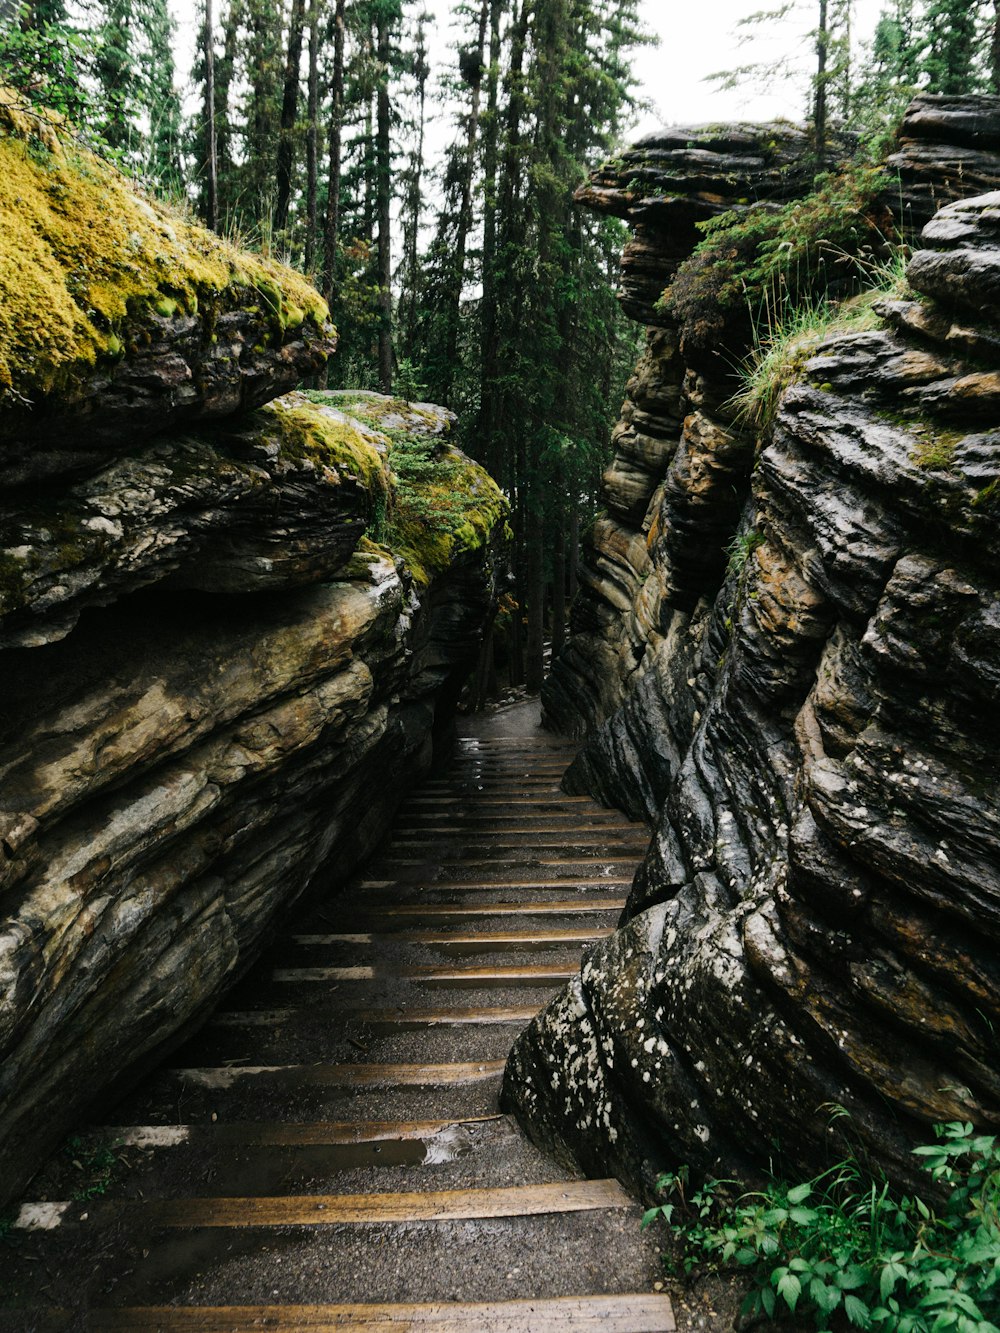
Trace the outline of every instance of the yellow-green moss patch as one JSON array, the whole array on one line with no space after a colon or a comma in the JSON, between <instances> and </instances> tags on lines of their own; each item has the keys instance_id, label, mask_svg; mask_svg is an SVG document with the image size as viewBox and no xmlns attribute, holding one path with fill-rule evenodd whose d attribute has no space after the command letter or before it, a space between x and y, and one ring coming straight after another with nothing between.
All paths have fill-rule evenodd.
<instances>
[{"instance_id":1,"label":"yellow-green moss patch","mask_svg":"<svg viewBox=\"0 0 1000 1333\"><path fill-rule=\"evenodd\" d=\"M418 582L426 584L453 564L461 555L483 549L507 513L507 503L498 486L484 469L458 450L425 437L400 435L393 437L390 459L393 475L393 488L385 529L385 540L392 550L403 557Z\"/></svg>"},{"instance_id":2,"label":"yellow-green moss patch","mask_svg":"<svg viewBox=\"0 0 1000 1333\"><path fill-rule=\"evenodd\" d=\"M128 320L153 312L167 317L247 303L267 311L273 341L280 345L286 331L311 320L319 327L329 318L325 303L302 276L275 262L240 250L161 204L144 198L113 169L61 132L20 110L12 93L0 87L0 382L0 402L7 393L26 396L72 386L75 375L103 359L118 359L129 344Z\"/></svg>"},{"instance_id":3,"label":"yellow-green moss patch","mask_svg":"<svg viewBox=\"0 0 1000 1333\"><path fill-rule=\"evenodd\" d=\"M338 456L351 466L359 449L358 466L367 458L372 471L364 473L375 500L368 536L374 548L403 559L417 582L425 586L464 555L483 549L508 513L507 501L497 485L483 468L443 438L454 418L444 409L360 391L309 391L285 396L264 409L282 415L283 450L306 452L337 465ZM379 493L374 473L375 459L387 477L387 490Z\"/></svg>"},{"instance_id":4,"label":"yellow-green moss patch","mask_svg":"<svg viewBox=\"0 0 1000 1333\"><path fill-rule=\"evenodd\" d=\"M261 409L261 415L277 424L279 446L283 457L294 459L307 458L356 478L376 501L387 496L390 484L387 460L388 446L383 438L337 411L311 403L301 394L293 393L276 400Z\"/></svg>"}]
</instances>

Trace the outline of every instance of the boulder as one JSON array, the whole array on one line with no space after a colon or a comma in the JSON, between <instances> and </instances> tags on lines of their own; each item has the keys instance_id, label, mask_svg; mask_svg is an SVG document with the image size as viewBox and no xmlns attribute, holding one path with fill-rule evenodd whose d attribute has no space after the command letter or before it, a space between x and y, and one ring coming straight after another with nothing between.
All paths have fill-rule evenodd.
<instances>
[{"instance_id":1,"label":"boulder","mask_svg":"<svg viewBox=\"0 0 1000 1333\"><path fill-rule=\"evenodd\" d=\"M91 473L111 457L132 452L139 441L181 424L221 419L263 404L321 368L336 342L324 302L301 275L269 259L244 252L137 190L50 117L42 119L10 93L0 99L0 171L6 184L0 203L0 486L9 487L66 473Z\"/></svg>"}]
</instances>

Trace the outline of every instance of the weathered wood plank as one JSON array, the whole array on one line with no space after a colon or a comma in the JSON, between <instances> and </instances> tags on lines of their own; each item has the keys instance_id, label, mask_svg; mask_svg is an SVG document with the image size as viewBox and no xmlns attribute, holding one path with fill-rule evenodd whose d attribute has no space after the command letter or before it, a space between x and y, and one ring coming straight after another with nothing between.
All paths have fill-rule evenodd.
<instances>
[{"instance_id":1,"label":"weathered wood plank","mask_svg":"<svg viewBox=\"0 0 1000 1333\"><path fill-rule=\"evenodd\" d=\"M240 1065L197 1068L178 1068L168 1071L172 1077L197 1086L223 1089L248 1080L272 1077L283 1084L350 1088L377 1086L437 1086L470 1084L498 1077L503 1073L504 1061L438 1064L357 1064L258 1066Z\"/></svg>"},{"instance_id":2,"label":"weathered wood plank","mask_svg":"<svg viewBox=\"0 0 1000 1333\"><path fill-rule=\"evenodd\" d=\"M668 1296L640 1293L624 1295L573 1297L481 1303L441 1303L413 1305L264 1306L252 1307L144 1307L92 1311L90 1327L97 1333L133 1333L137 1328L166 1333L244 1333L252 1329L270 1330L274 1333L326 1333L344 1329L365 1333L394 1328L423 1333L674 1333L676 1325Z\"/></svg>"},{"instance_id":3,"label":"weathered wood plank","mask_svg":"<svg viewBox=\"0 0 1000 1333\"><path fill-rule=\"evenodd\" d=\"M420 944L443 949L454 948L464 952L473 949L483 952L508 948L522 948L527 949L590 943L606 938L614 932L612 928L597 928L588 930L536 930L529 933L486 931L474 934L444 934L430 930L401 930L389 933L382 937L394 942ZM295 944L305 947L318 947L339 944L371 944L381 937L376 934L304 934L291 936Z\"/></svg>"},{"instance_id":4,"label":"weathered wood plank","mask_svg":"<svg viewBox=\"0 0 1000 1333\"><path fill-rule=\"evenodd\" d=\"M296 1147L354 1145L392 1141L420 1141L457 1126L488 1124L504 1118L498 1114L473 1117L416 1121L357 1121L305 1123L273 1122L232 1122L163 1126L109 1126L105 1131L123 1145L147 1148L168 1148L196 1142L209 1142L219 1145Z\"/></svg>"},{"instance_id":5,"label":"weathered wood plank","mask_svg":"<svg viewBox=\"0 0 1000 1333\"><path fill-rule=\"evenodd\" d=\"M228 1228L457 1221L617 1209L637 1209L635 1202L616 1180L594 1180L488 1189L348 1195L314 1195L285 1197L195 1198L152 1201L136 1209L151 1226L167 1228Z\"/></svg>"}]
</instances>

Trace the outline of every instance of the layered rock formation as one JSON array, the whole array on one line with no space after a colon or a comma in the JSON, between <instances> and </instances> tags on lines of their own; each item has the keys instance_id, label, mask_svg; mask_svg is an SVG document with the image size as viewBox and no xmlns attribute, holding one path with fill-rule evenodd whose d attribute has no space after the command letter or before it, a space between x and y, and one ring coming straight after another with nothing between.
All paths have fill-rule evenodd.
<instances>
[{"instance_id":1,"label":"layered rock formation","mask_svg":"<svg viewBox=\"0 0 1000 1333\"><path fill-rule=\"evenodd\" d=\"M492 481L447 441L450 414L367 395L290 395L260 407L321 362L334 343L322 303L293 272L231 251L215 238L138 199L72 144L16 118L0 130L0 156L16 163L22 185L1 206L40 228L18 275L3 267L0 338L5 393L0 413L0 839L0 1203L17 1194L44 1154L92 1102L133 1077L199 1021L260 951L270 925L304 889L338 881L380 840L406 786L427 765L493 605L493 549L504 504ZM55 321L27 329L7 317L14 300L33 301L42 283ZM83 206L96 181L123 205L96 226ZM70 243L92 247L84 272Z\"/></svg>"},{"instance_id":2,"label":"layered rock formation","mask_svg":"<svg viewBox=\"0 0 1000 1333\"><path fill-rule=\"evenodd\" d=\"M539 1140L649 1191L658 1172L683 1161L753 1174L779 1146L785 1168L810 1173L821 1163L831 1105L850 1112L852 1142L873 1153L899 1181L917 1177L910 1148L943 1119L999 1126L1000 793L996 766L1000 641L1000 432L995 430L1000 364L990 296L1000 268L999 195L987 195L941 209L909 266L910 297L882 302L883 327L823 344L783 399L772 432L757 443L732 421L729 384L698 354L690 366L674 329L653 329L619 428L619 460L637 457L636 437L653 439L661 461L647 469L648 508L623 492L614 463L607 479L608 518L595 529L571 638L543 695L550 720L590 738L568 781L650 819L654 834L618 934L587 954L581 974L520 1038L509 1063L504 1095ZM943 136L952 115L1000 126L1000 99L976 99L971 107L923 98L908 120Z\"/></svg>"}]
</instances>

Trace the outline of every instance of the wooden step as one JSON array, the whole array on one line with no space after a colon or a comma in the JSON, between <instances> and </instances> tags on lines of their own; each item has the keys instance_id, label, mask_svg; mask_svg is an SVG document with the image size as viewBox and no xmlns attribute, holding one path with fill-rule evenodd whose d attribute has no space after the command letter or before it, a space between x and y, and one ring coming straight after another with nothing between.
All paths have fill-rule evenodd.
<instances>
[{"instance_id":1,"label":"wooden step","mask_svg":"<svg viewBox=\"0 0 1000 1333\"><path fill-rule=\"evenodd\" d=\"M527 1023L537 1014L537 1006L506 1006L444 1009L401 1008L397 1010L386 1009L336 1008L326 1011L340 1022L350 1022L371 1027L408 1028ZM251 1010L222 1012L214 1015L207 1027L271 1027L294 1021L300 1012L297 1008L255 1011Z\"/></svg>"},{"instance_id":2,"label":"wooden step","mask_svg":"<svg viewBox=\"0 0 1000 1333\"><path fill-rule=\"evenodd\" d=\"M138 1307L94 1310L89 1317L93 1333L134 1333L141 1329L175 1333L241 1333L260 1328L275 1333L330 1333L345 1329L360 1333L374 1333L391 1328L419 1333L672 1333L676 1326L669 1297L656 1294L639 1293L622 1295L578 1296L479 1303L454 1302L413 1304L211 1307Z\"/></svg>"},{"instance_id":3,"label":"wooden step","mask_svg":"<svg viewBox=\"0 0 1000 1333\"><path fill-rule=\"evenodd\" d=\"M580 966L577 962L570 964L544 964L528 966L511 965L458 968L428 966L384 967L356 967L276 968L271 973L271 981L284 984L362 982L377 979L403 978L417 981L422 984L466 986L556 985L577 975Z\"/></svg>"},{"instance_id":4,"label":"wooden step","mask_svg":"<svg viewBox=\"0 0 1000 1333\"><path fill-rule=\"evenodd\" d=\"M559 793L550 798L535 796L501 796L494 794L471 799L453 796L419 795L408 798L401 810L447 807L450 811L456 806L463 809L472 808L478 810L526 805L536 808L557 808L583 804L588 805L596 811L605 809L587 796L572 796Z\"/></svg>"},{"instance_id":5,"label":"wooden step","mask_svg":"<svg viewBox=\"0 0 1000 1333\"><path fill-rule=\"evenodd\" d=\"M308 948L347 944L370 946L382 940L390 942L425 945L442 951L463 953L490 952L512 949L531 951L563 946L584 945L608 938L614 932L611 927L588 930L537 930L529 933L486 931L472 935L444 934L430 930L402 930L380 934L303 934L290 937L296 945Z\"/></svg>"},{"instance_id":6,"label":"wooden step","mask_svg":"<svg viewBox=\"0 0 1000 1333\"><path fill-rule=\"evenodd\" d=\"M341 1195L231 1197L204 1197L135 1201L92 1200L68 1203L23 1204L12 1225L15 1230L53 1230L61 1226L81 1224L104 1225L115 1221L157 1229L243 1228L446 1222L618 1209L638 1209L635 1202L616 1180L603 1179L498 1188Z\"/></svg>"},{"instance_id":7,"label":"wooden step","mask_svg":"<svg viewBox=\"0 0 1000 1333\"><path fill-rule=\"evenodd\" d=\"M479 879L466 881L441 879L423 882L423 887L429 890L453 892L470 892L486 890L511 889L530 891L563 890L578 883L584 888L614 888L631 889L633 879L598 876L592 881L571 878L555 879L512 880L508 879L493 881ZM418 880L401 882L397 880L385 879L365 881L361 887L368 889L380 889L417 888ZM424 862L412 862L407 864L427 864Z\"/></svg>"},{"instance_id":8,"label":"wooden step","mask_svg":"<svg viewBox=\"0 0 1000 1333\"><path fill-rule=\"evenodd\" d=\"M476 1083L500 1077L505 1062L500 1060L463 1063L435 1064L318 1064L269 1066L229 1065L200 1068L178 1068L162 1071L186 1083L210 1089L224 1089L247 1080L272 1078L284 1085L344 1088L387 1087L430 1087Z\"/></svg>"},{"instance_id":9,"label":"wooden step","mask_svg":"<svg viewBox=\"0 0 1000 1333\"><path fill-rule=\"evenodd\" d=\"M553 917L621 912L624 902L621 897L589 900L567 900L544 903L512 903L399 905L380 909L373 918L377 922L426 917L432 919L460 920L510 916Z\"/></svg>"},{"instance_id":10,"label":"wooden step","mask_svg":"<svg viewBox=\"0 0 1000 1333\"><path fill-rule=\"evenodd\" d=\"M358 1121L305 1123L273 1122L218 1122L210 1124L127 1126L108 1126L102 1130L118 1144L146 1149L170 1148L201 1141L221 1146L270 1146L281 1147L358 1145L391 1141L424 1141L444 1131L462 1126L494 1123L504 1118L500 1113L474 1117L416 1121Z\"/></svg>"}]
</instances>

